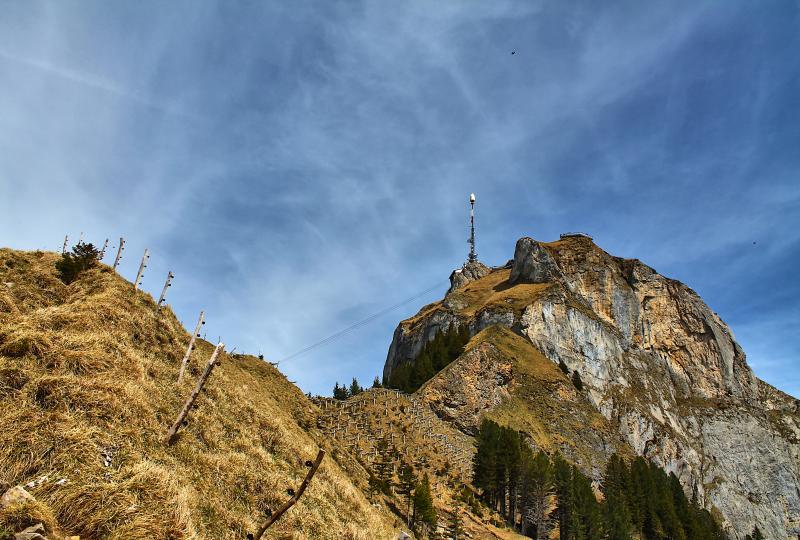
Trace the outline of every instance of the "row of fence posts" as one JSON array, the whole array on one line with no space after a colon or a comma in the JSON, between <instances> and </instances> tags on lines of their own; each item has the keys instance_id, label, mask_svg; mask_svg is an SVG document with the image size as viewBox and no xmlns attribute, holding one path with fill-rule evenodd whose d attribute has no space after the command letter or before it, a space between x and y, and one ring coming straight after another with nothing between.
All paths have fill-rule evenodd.
<instances>
[{"instance_id":1,"label":"row of fence posts","mask_svg":"<svg viewBox=\"0 0 800 540\"><path fill-rule=\"evenodd\" d=\"M164 440L165 445L170 446L175 442L180 428L188 425L188 417L191 410L196 407L196 399L203 390L215 367L221 364L221 356L224 352L225 345L220 341L215 348L204 370L198 379L194 388L170 427ZM324 450L320 449L314 461L306 461L305 465L310 469L297 490L287 489L290 498L274 512L268 508L265 512L265 519L260 525L255 535L251 533L247 534L248 539L259 540L267 529L273 524L290 508L299 500L319 467L325 454ZM195 328L180 364L177 380L177 384L180 384L185 374L192 352L195 348L196 339L200 337L200 329L205 323L205 312L201 311ZM151 255L146 247L143 255L133 284L134 290L138 290ZM159 312L164 305L167 292L175 276L170 270L156 305L156 311ZM112 268L116 273L125 248L125 239L120 237L116 255ZM99 253L99 260L104 259L110 239L106 238ZM62 248L62 254L66 254L69 238L66 234ZM83 243L83 233L81 232L78 243Z\"/></svg>"},{"instance_id":2,"label":"row of fence posts","mask_svg":"<svg viewBox=\"0 0 800 540\"><path fill-rule=\"evenodd\" d=\"M142 282L145 269L147 268L150 256L149 250L145 248L134 282L134 290L138 290ZM168 272L166 280L157 303L156 311L159 312L164 305L168 288L172 286L172 281L175 276L171 270ZM123 256L123 252L125 248L125 239L120 237L116 255L112 268L116 272ZM110 239L106 238L99 252L98 260L102 261L104 259ZM66 253L69 240L69 235L65 235L64 241L62 247L62 254ZM81 232L79 238L78 244L83 243L83 232Z\"/></svg>"}]
</instances>

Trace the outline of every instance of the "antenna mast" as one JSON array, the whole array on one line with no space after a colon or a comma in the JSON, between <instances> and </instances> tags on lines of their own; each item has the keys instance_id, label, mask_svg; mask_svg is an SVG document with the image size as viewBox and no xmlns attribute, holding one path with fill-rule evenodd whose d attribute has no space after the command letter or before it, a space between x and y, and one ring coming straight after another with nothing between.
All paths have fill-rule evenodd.
<instances>
[{"instance_id":1,"label":"antenna mast","mask_svg":"<svg viewBox=\"0 0 800 540\"><path fill-rule=\"evenodd\" d=\"M475 250L475 241L474 218L475 194L471 192L470 197L470 203L471 207L470 212L470 219L471 231L469 241L470 247L470 251L468 261L471 262L477 262L477 256Z\"/></svg>"}]
</instances>

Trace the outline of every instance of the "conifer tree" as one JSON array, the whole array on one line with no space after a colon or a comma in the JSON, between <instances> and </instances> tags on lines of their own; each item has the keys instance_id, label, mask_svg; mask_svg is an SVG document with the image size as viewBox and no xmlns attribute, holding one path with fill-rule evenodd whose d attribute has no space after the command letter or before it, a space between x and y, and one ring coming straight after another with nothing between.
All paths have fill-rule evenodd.
<instances>
[{"instance_id":1,"label":"conifer tree","mask_svg":"<svg viewBox=\"0 0 800 540\"><path fill-rule=\"evenodd\" d=\"M380 490L388 495L391 491L392 483L392 465L389 445L386 439L381 439L376 446L378 456L373 467L377 483Z\"/></svg>"},{"instance_id":2,"label":"conifer tree","mask_svg":"<svg viewBox=\"0 0 800 540\"><path fill-rule=\"evenodd\" d=\"M457 329L453 325L437 333L432 340L425 344L420 352L414 360L402 363L393 370L390 378L384 386L395 388L411 393L416 390L423 384L460 355L469 339L469 331L465 324Z\"/></svg>"},{"instance_id":3,"label":"conifer tree","mask_svg":"<svg viewBox=\"0 0 800 540\"><path fill-rule=\"evenodd\" d=\"M69 284L76 280L79 274L84 271L97 265L99 260L100 252L90 243L80 242L72 248L72 252L67 252L62 254L62 258L54 264L59 273L59 277L65 284Z\"/></svg>"},{"instance_id":4,"label":"conifer tree","mask_svg":"<svg viewBox=\"0 0 800 540\"><path fill-rule=\"evenodd\" d=\"M604 516L608 540L628 540L631 536L632 528L630 512L627 504L625 491L627 483L627 468L625 463L614 453L607 463L602 486L602 491L604 495Z\"/></svg>"},{"instance_id":5,"label":"conifer tree","mask_svg":"<svg viewBox=\"0 0 800 540\"><path fill-rule=\"evenodd\" d=\"M604 530L601 508L594 494L589 478L582 474L578 469L573 466L572 471L573 492L575 499L576 524L575 539L598 539L603 538Z\"/></svg>"},{"instance_id":6,"label":"conifer tree","mask_svg":"<svg viewBox=\"0 0 800 540\"><path fill-rule=\"evenodd\" d=\"M333 398L340 400L346 400L348 397L348 391L345 385L340 385L336 381L333 391Z\"/></svg>"},{"instance_id":7,"label":"conifer tree","mask_svg":"<svg viewBox=\"0 0 800 540\"><path fill-rule=\"evenodd\" d=\"M413 521L415 526L421 526L421 528L429 530L435 530L437 523L437 517L432 498L431 493L429 478L426 473L421 482L417 483L414 491L413 500Z\"/></svg>"},{"instance_id":8,"label":"conifer tree","mask_svg":"<svg viewBox=\"0 0 800 540\"><path fill-rule=\"evenodd\" d=\"M406 497L407 507L407 525L411 527L411 506L413 493L415 485L416 484L413 469L410 465L404 463L400 470L399 481L400 494Z\"/></svg>"},{"instance_id":9,"label":"conifer tree","mask_svg":"<svg viewBox=\"0 0 800 540\"><path fill-rule=\"evenodd\" d=\"M382 386L381 382L378 376L376 375L374 379L372 384L372 388L381 388Z\"/></svg>"},{"instance_id":10,"label":"conifer tree","mask_svg":"<svg viewBox=\"0 0 800 540\"><path fill-rule=\"evenodd\" d=\"M553 494L553 487L552 468L548 457L541 450L534 458L528 453L523 460L522 471L522 491L520 503L521 533L537 540L544 540L549 537L548 514Z\"/></svg>"},{"instance_id":11,"label":"conifer tree","mask_svg":"<svg viewBox=\"0 0 800 540\"><path fill-rule=\"evenodd\" d=\"M464 531L461 519L460 513L460 509L457 507L453 509L450 521L447 531L447 536L448 540L461 540L465 537L463 535Z\"/></svg>"},{"instance_id":12,"label":"conifer tree","mask_svg":"<svg viewBox=\"0 0 800 540\"><path fill-rule=\"evenodd\" d=\"M352 396L358 395L363 390L354 376L351 383L351 384L349 388L349 395Z\"/></svg>"},{"instance_id":13,"label":"conifer tree","mask_svg":"<svg viewBox=\"0 0 800 540\"><path fill-rule=\"evenodd\" d=\"M554 481L557 499L556 512L559 528L560 540L577 540L576 536L577 528L577 519L575 511L575 500L572 475L572 468L559 454L553 459Z\"/></svg>"}]
</instances>

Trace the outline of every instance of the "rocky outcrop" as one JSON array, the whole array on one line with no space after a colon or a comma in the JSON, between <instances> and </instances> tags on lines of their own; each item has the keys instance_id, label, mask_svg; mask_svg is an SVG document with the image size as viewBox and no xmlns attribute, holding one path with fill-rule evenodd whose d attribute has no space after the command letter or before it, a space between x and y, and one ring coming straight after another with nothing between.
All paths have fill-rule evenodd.
<instances>
[{"instance_id":1,"label":"rocky outcrop","mask_svg":"<svg viewBox=\"0 0 800 540\"><path fill-rule=\"evenodd\" d=\"M800 423L797 401L758 380L747 365L746 356L726 324L688 286L663 276L639 261L614 258L599 248L588 238L569 238L546 244L524 237L517 242L514 259L506 283L492 283L491 294L502 290L509 302L489 302L475 310L466 305L476 296L460 293L415 318L413 326L401 324L390 349L390 357L400 362L399 350L412 359L415 347L444 323L468 326L474 334L493 323L515 330L555 364L562 362L570 369L580 373L586 398L636 454L647 457L678 476L689 495L695 494L708 509L720 516L733 538L740 539L757 524L769 539L800 534ZM458 425L476 425L475 396L495 396L506 387L497 383L496 392L486 385L494 384L493 369L475 359L466 362L462 369L482 369L488 376L480 380L455 368L427 386L435 391L442 414ZM480 289L482 283L500 274L490 273L469 285L467 292ZM464 397L470 385L479 385L472 402ZM480 401L478 409L493 408L489 399ZM546 288L526 289L533 284L550 284ZM505 305L512 301L524 309L510 309ZM537 292L526 298L527 290Z\"/></svg>"},{"instance_id":2,"label":"rocky outcrop","mask_svg":"<svg viewBox=\"0 0 800 540\"><path fill-rule=\"evenodd\" d=\"M450 276L450 280L451 286L447 294L461 288L471 282L486 276L491 270L481 262L477 261L466 262L461 268L459 268L453 271Z\"/></svg>"},{"instance_id":3,"label":"rocky outcrop","mask_svg":"<svg viewBox=\"0 0 800 540\"><path fill-rule=\"evenodd\" d=\"M500 354L496 347L490 343L484 342L468 351L436 377L430 381L418 392L423 401L429 404L436 414L442 419L450 422L461 431L472 435L476 434L482 414L499 405L510 396L508 386L512 379L512 360Z\"/></svg>"},{"instance_id":4,"label":"rocky outcrop","mask_svg":"<svg viewBox=\"0 0 800 540\"><path fill-rule=\"evenodd\" d=\"M509 282L515 284L520 282L537 283L545 283L557 281L561 275L558 265L548 251L539 243L527 236L517 240Z\"/></svg>"}]
</instances>

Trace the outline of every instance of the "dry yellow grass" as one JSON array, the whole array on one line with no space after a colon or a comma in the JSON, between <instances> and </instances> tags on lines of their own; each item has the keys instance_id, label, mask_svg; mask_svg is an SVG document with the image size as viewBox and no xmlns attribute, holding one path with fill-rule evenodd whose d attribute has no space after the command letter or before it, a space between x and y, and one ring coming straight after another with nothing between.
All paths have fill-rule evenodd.
<instances>
[{"instance_id":1,"label":"dry yellow grass","mask_svg":"<svg viewBox=\"0 0 800 540\"><path fill-rule=\"evenodd\" d=\"M26 508L13 506L0 513L0 530L16 530L37 520L85 539L240 539L254 530L265 507L275 508L307 472L302 462L313 457L323 438L314 426L317 409L275 368L248 355L223 356L174 446L164 447L162 440L213 347L200 340L191 358L189 376L176 386L177 367L190 337L168 308L156 315L153 299L102 265L66 287L53 269L57 254L0 249L0 490L34 481L38 484L29 489L38 502ZM393 518L370 505L359 486L367 482L364 470L350 463L346 473L334 457L340 453L323 441L330 452L303 498L268 533L269 539L394 538ZM111 455L111 466L104 465L105 455Z\"/></svg>"},{"instance_id":2,"label":"dry yellow grass","mask_svg":"<svg viewBox=\"0 0 800 540\"><path fill-rule=\"evenodd\" d=\"M474 438L458 431L449 423L441 419L423 402L414 395L396 394L392 391L370 389L340 403L332 400L320 418L330 431L334 425L339 427L339 438L350 443L350 453L367 468L377 473L372 456L380 439L386 440L395 466L392 481L395 488L400 483L399 471L403 465L412 466L416 478L428 473L440 525L450 524L451 514L457 511L462 518L462 525L473 540L524 539L509 529L492 526L491 521L501 522L499 515L484 507L476 516L462 498L461 493L464 486L470 484L472 461L475 452ZM399 508L403 514L406 510L406 499L395 490L392 496L376 495L374 500ZM415 401L418 407L418 417L414 417L413 411ZM447 437L447 445L439 438L443 435ZM360 433L361 439L356 439L356 432ZM348 423L353 425L347 430Z\"/></svg>"},{"instance_id":3,"label":"dry yellow grass","mask_svg":"<svg viewBox=\"0 0 800 540\"><path fill-rule=\"evenodd\" d=\"M527 340L505 327L497 325L486 328L474 336L467 345L468 350L484 342L492 343L504 356L512 359L514 373L510 397L486 413L486 417L499 423L527 433L538 447L547 452L559 451L572 461L589 471L592 466L604 465L610 448L624 456L630 455L630 448L620 442L616 430L606 418L599 414L583 395L576 391L570 379L551 361L547 358Z\"/></svg>"},{"instance_id":4,"label":"dry yellow grass","mask_svg":"<svg viewBox=\"0 0 800 540\"><path fill-rule=\"evenodd\" d=\"M455 310L458 315L468 318L473 318L487 308L511 311L517 316L540 295L551 287L550 283L536 284L522 283L513 285L508 282L511 270L507 268L494 270L485 276L469 283L449 295L449 305L458 306ZM442 300L425 306L414 316L405 320L401 323L407 331L413 331L417 325L425 322L437 311L446 309Z\"/></svg>"}]
</instances>

